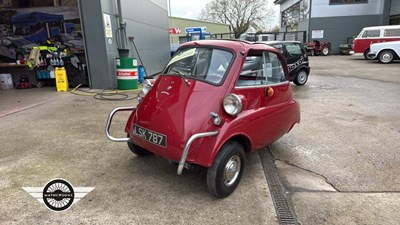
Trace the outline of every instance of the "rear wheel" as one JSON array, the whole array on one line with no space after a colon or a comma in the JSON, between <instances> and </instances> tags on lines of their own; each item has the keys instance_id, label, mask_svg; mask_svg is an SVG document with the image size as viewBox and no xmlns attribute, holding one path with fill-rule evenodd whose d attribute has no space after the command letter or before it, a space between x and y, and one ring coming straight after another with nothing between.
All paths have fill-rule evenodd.
<instances>
[{"instance_id":1,"label":"rear wheel","mask_svg":"<svg viewBox=\"0 0 400 225\"><path fill-rule=\"evenodd\" d=\"M308 76L307 72L303 69L302 69L298 71L295 77L293 82L297 85L299 86L303 85L307 82L308 78Z\"/></svg>"},{"instance_id":2,"label":"rear wheel","mask_svg":"<svg viewBox=\"0 0 400 225\"><path fill-rule=\"evenodd\" d=\"M374 59L373 58L373 56L368 56L368 55L370 51L370 49L368 49L363 53L365 54L363 54L365 59L370 60Z\"/></svg>"},{"instance_id":3,"label":"rear wheel","mask_svg":"<svg viewBox=\"0 0 400 225\"><path fill-rule=\"evenodd\" d=\"M223 198L229 196L236 188L240 181L243 172L244 166L244 162L245 154L243 146L238 143L233 141L228 141L230 142L225 143L216 156L212 165L208 170L207 175L207 185L210 192L215 196L219 198Z\"/></svg>"},{"instance_id":4,"label":"rear wheel","mask_svg":"<svg viewBox=\"0 0 400 225\"><path fill-rule=\"evenodd\" d=\"M394 52L390 50L384 50L380 52L378 56L378 59L380 63L387 64L392 62L394 58Z\"/></svg>"},{"instance_id":5,"label":"rear wheel","mask_svg":"<svg viewBox=\"0 0 400 225\"><path fill-rule=\"evenodd\" d=\"M329 48L326 46L324 46L321 51L321 55L323 56L327 56L329 53Z\"/></svg>"},{"instance_id":6,"label":"rear wheel","mask_svg":"<svg viewBox=\"0 0 400 225\"><path fill-rule=\"evenodd\" d=\"M127 143L130 150L130 151L139 156L144 156L152 154L152 152L148 151L141 147L135 144L134 144L130 139ZM129 138L129 135L128 136Z\"/></svg>"}]
</instances>

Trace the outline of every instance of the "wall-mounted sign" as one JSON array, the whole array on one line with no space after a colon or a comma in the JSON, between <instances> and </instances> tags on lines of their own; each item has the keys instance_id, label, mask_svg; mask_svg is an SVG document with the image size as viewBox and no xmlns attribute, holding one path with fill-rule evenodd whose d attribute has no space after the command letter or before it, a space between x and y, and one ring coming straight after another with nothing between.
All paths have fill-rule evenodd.
<instances>
[{"instance_id":1,"label":"wall-mounted sign","mask_svg":"<svg viewBox=\"0 0 400 225\"><path fill-rule=\"evenodd\" d=\"M105 33L105 34L107 38L112 38L112 31L111 20L110 15L106 14L103 14L104 19Z\"/></svg>"},{"instance_id":2,"label":"wall-mounted sign","mask_svg":"<svg viewBox=\"0 0 400 225\"><path fill-rule=\"evenodd\" d=\"M185 30L186 33L202 33L206 32L206 27L186 27Z\"/></svg>"},{"instance_id":3,"label":"wall-mounted sign","mask_svg":"<svg viewBox=\"0 0 400 225\"><path fill-rule=\"evenodd\" d=\"M323 38L324 36L324 30L312 30L312 36L313 40L315 38Z\"/></svg>"},{"instance_id":4,"label":"wall-mounted sign","mask_svg":"<svg viewBox=\"0 0 400 225\"><path fill-rule=\"evenodd\" d=\"M169 34L180 34L181 33L181 29L179 28L169 28Z\"/></svg>"}]
</instances>

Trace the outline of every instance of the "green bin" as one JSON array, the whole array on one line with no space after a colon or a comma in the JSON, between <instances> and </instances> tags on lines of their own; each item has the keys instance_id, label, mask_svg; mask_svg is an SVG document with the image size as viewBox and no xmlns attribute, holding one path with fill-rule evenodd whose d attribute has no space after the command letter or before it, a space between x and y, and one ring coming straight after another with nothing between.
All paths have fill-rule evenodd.
<instances>
[{"instance_id":1,"label":"green bin","mask_svg":"<svg viewBox=\"0 0 400 225\"><path fill-rule=\"evenodd\" d=\"M116 71L117 75L117 85L119 90L129 90L138 89L138 72L137 59L133 58L123 57L119 58L117 58L117 67Z\"/></svg>"}]
</instances>

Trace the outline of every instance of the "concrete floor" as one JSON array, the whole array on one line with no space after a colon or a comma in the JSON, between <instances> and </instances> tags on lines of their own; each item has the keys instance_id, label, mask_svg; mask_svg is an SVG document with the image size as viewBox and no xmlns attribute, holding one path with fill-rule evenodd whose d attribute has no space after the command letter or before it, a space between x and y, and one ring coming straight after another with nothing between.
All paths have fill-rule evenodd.
<instances>
[{"instance_id":1,"label":"concrete floor","mask_svg":"<svg viewBox=\"0 0 400 225\"><path fill-rule=\"evenodd\" d=\"M115 107L135 105L134 101L113 102L96 100L88 96L79 96L57 91L53 88L24 90L0 90L0 207L0 224L39 223L115 223L162 224L278 224L275 211L258 154L248 154L245 173L237 190L229 198L218 200L208 194L205 181L206 170L184 171L183 176L176 176L176 166L157 156L139 158L130 153L125 143L115 143L108 141L102 132L109 112ZM400 92L400 63L384 65L347 56L310 57L312 70L308 83L302 87L293 86L295 97L301 103L302 121L292 131L271 146L282 181L300 224L398 224L400 203ZM56 213L50 211L21 188L26 186L41 187L50 180L57 177L63 178L80 187L95 187L95 189L66 212ZM115 136L121 135L128 114L122 114L116 118L112 131Z\"/></svg>"},{"instance_id":2,"label":"concrete floor","mask_svg":"<svg viewBox=\"0 0 400 225\"><path fill-rule=\"evenodd\" d=\"M399 224L400 218L398 211L400 207L400 68L399 62L388 65L383 65L373 61L367 61L349 56L310 57L312 72L308 83L302 87L293 86L295 97L301 104L302 117L301 122L298 126L271 146L282 181L289 194L299 221L303 224Z\"/></svg>"},{"instance_id":3,"label":"concrete floor","mask_svg":"<svg viewBox=\"0 0 400 225\"><path fill-rule=\"evenodd\" d=\"M206 185L206 170L189 172L185 170L182 176L176 175L176 166L157 156L137 157L128 150L126 143L113 143L104 136L104 126L109 112L115 107L135 105L136 101L122 102L99 101L87 96L78 96L63 92L58 93L50 89L10 90L0 92L1 110L8 112L7 106L12 105L16 111L0 118L0 141L1 145L0 158L0 224L17 224L21 223L34 224L52 223L113 224L121 223L130 224L244 224L277 224L276 215L258 154L248 154L246 171L239 187L231 197L219 201L209 194ZM56 213L50 211L22 189L22 187L42 187L52 178L64 178L77 187L95 187L95 189L66 212ZM123 130L128 114L122 114L114 120L115 125L111 131L115 136L124 135ZM25 106L33 106L35 101L38 105L29 109ZM42 100L43 94L48 96ZM37 101L32 97L37 95Z\"/></svg>"}]
</instances>

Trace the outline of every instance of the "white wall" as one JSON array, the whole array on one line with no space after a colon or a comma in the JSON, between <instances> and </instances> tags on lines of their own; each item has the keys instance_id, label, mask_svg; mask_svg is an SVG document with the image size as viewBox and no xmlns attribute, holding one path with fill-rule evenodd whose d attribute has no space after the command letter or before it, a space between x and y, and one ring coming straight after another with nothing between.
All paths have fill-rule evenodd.
<instances>
[{"instance_id":1,"label":"white wall","mask_svg":"<svg viewBox=\"0 0 400 225\"><path fill-rule=\"evenodd\" d=\"M312 3L311 14L311 18L324 17L331 17L350 16L373 15L378 15L383 13L384 0L369 0L368 3L362 4L364 3L356 4L348 4L330 5L328 0L313 0Z\"/></svg>"}]
</instances>

